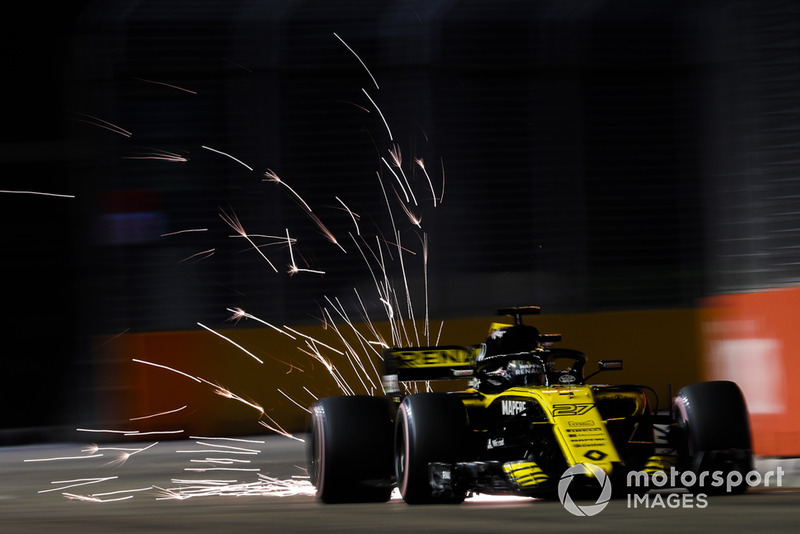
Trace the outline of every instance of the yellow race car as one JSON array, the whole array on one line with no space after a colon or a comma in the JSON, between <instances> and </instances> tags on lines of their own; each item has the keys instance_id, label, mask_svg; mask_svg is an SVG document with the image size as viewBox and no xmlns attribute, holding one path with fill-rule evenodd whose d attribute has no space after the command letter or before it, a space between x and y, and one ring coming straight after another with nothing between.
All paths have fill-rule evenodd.
<instances>
[{"instance_id":1,"label":"yellow race car","mask_svg":"<svg viewBox=\"0 0 800 534\"><path fill-rule=\"evenodd\" d=\"M652 486L677 485L690 479L694 485L700 472L745 473L752 469L752 453L747 409L739 388L733 382L719 381L694 384L683 388L668 407L659 407L654 389L640 385L587 384L598 372L622 369L622 360L600 361L598 371L585 377L586 355L576 350L552 347L561 336L541 333L534 327L523 323L522 316L539 313L538 306L503 308L497 313L513 317L513 324L494 324L486 341L478 345L396 348L385 351L384 397L346 396L323 398L312 406L309 448L309 471L319 499L324 503L386 501L396 486L406 503L460 503L471 493L555 496L563 473L574 466L586 466L569 491L594 486L600 470L615 489L646 491ZM469 378L468 388L452 393L410 393L407 384L419 381ZM701 489L709 493L732 489L710 484L720 476Z\"/></svg>"}]
</instances>

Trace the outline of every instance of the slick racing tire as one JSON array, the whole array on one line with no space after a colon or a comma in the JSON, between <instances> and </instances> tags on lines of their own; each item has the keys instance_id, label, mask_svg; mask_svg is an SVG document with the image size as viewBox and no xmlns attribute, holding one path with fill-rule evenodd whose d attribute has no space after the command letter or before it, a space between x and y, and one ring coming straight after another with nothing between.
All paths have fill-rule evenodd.
<instances>
[{"instance_id":1,"label":"slick racing tire","mask_svg":"<svg viewBox=\"0 0 800 534\"><path fill-rule=\"evenodd\" d=\"M738 386L732 381L710 381L687 386L680 390L674 401L673 410L677 432L676 443L679 465L696 473L720 471L725 472L739 471L744 477L752 468L752 447L749 420L745 400ZM707 488L696 487L689 489L709 493L723 493L725 488ZM745 483L732 489L732 493L742 493L748 488Z\"/></svg>"},{"instance_id":2,"label":"slick racing tire","mask_svg":"<svg viewBox=\"0 0 800 534\"><path fill-rule=\"evenodd\" d=\"M408 396L403 400L398 410L395 431L395 472L400 493L406 503L416 504L448 503L453 504L462 503L466 495L462 492L438 493L434 491L430 481L429 466L430 462L439 462L452 463L460 459L460 451L464 449L467 437L467 417L466 410L461 400L454 396L443 393L421 393Z\"/></svg>"},{"instance_id":3,"label":"slick racing tire","mask_svg":"<svg viewBox=\"0 0 800 534\"><path fill-rule=\"evenodd\" d=\"M320 399L312 407L308 458L310 478L317 490L316 495L323 503L368 502L384 502L388 500L392 491L393 459L393 435L392 404L388 399L368 396L340 396Z\"/></svg>"}]
</instances>

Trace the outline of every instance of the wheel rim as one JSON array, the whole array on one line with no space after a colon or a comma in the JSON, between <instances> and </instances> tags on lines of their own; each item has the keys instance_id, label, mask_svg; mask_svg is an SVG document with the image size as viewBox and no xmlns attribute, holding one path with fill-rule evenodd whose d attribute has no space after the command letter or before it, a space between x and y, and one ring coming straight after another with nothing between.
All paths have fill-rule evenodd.
<instances>
[{"instance_id":1,"label":"wheel rim","mask_svg":"<svg viewBox=\"0 0 800 534\"><path fill-rule=\"evenodd\" d=\"M325 457L324 434L324 428L322 415L316 409L312 419L312 434L311 475L312 483L317 487L317 496L322 496L324 488Z\"/></svg>"},{"instance_id":2,"label":"wheel rim","mask_svg":"<svg viewBox=\"0 0 800 534\"><path fill-rule=\"evenodd\" d=\"M403 496L406 492L408 468L408 438L407 417L405 409L401 406L398 420L399 424L395 436L395 471L398 488Z\"/></svg>"}]
</instances>

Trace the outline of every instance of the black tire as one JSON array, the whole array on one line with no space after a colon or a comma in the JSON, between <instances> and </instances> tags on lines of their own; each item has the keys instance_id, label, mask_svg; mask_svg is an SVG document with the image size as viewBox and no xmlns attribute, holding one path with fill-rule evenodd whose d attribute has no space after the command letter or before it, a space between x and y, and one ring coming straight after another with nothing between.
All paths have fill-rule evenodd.
<instances>
[{"instance_id":1,"label":"black tire","mask_svg":"<svg viewBox=\"0 0 800 534\"><path fill-rule=\"evenodd\" d=\"M422 504L443 503L456 504L464 501L465 496L463 492L436 494L433 489L429 480L429 463L434 462L443 462L452 463L458 461L467 443L467 412L461 400L454 396L443 393L421 393L406 397L400 405L396 419L395 442L395 471L398 487L403 498L408 504Z\"/></svg>"},{"instance_id":2,"label":"black tire","mask_svg":"<svg viewBox=\"0 0 800 534\"><path fill-rule=\"evenodd\" d=\"M673 412L676 422L677 435L675 441L680 467L693 471L698 474L702 471L710 472L719 470L724 472L739 471L744 477L752 468L752 448L749 419L745 400L739 388L733 381L710 381L687 386L680 390L674 401ZM747 489L747 484L741 484L732 492L741 493ZM709 493L718 493L709 488L691 488Z\"/></svg>"},{"instance_id":3,"label":"black tire","mask_svg":"<svg viewBox=\"0 0 800 534\"><path fill-rule=\"evenodd\" d=\"M317 489L317 496L323 503L368 502L384 502L389 499L393 486L393 435L392 404L388 399L368 396L343 396L320 399L312 407L310 437L308 449L309 471L311 481Z\"/></svg>"}]
</instances>

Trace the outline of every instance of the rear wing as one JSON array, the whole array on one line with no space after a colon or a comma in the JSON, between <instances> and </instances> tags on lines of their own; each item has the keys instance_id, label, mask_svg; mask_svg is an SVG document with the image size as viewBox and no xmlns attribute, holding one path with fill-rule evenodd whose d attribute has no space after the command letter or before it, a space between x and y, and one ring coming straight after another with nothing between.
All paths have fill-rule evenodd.
<instances>
[{"instance_id":1,"label":"rear wing","mask_svg":"<svg viewBox=\"0 0 800 534\"><path fill-rule=\"evenodd\" d=\"M484 345L470 346L454 346L417 347L385 349L384 354L385 371L384 376L384 390L389 394L399 391L399 382L469 378L474 375L475 361L484 349Z\"/></svg>"}]
</instances>

